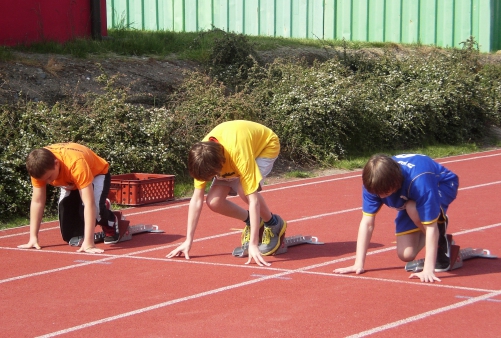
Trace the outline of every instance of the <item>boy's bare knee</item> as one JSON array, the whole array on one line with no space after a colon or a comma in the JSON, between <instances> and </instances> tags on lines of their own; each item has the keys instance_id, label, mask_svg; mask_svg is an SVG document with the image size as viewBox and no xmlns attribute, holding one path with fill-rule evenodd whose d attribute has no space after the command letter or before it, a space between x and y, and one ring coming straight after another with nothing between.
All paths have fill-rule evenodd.
<instances>
[{"instance_id":1,"label":"boy's bare knee","mask_svg":"<svg viewBox=\"0 0 501 338\"><path fill-rule=\"evenodd\" d=\"M399 259L405 262L409 262L414 260L417 255L412 248L407 248L401 252L397 252Z\"/></svg>"},{"instance_id":2,"label":"boy's bare knee","mask_svg":"<svg viewBox=\"0 0 501 338\"><path fill-rule=\"evenodd\" d=\"M208 199L207 198L206 203L210 210L216 212L220 209L222 202L221 204L221 199L217 198L211 198L213 199Z\"/></svg>"}]
</instances>

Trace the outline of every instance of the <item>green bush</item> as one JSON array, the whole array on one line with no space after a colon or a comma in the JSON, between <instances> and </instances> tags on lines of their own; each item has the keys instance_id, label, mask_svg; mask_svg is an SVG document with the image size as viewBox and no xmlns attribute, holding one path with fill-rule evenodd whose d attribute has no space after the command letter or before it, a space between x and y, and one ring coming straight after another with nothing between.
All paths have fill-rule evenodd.
<instances>
[{"instance_id":1,"label":"green bush","mask_svg":"<svg viewBox=\"0 0 501 338\"><path fill-rule=\"evenodd\" d=\"M211 41L208 51L208 55L204 65L210 77L217 81L222 82L225 86L238 91L238 87L244 84L248 77L247 73L254 65L260 63L260 59L252 43L250 43L245 35L241 34L228 33L216 28L205 32L201 32L193 42L191 47L198 50L202 46L207 44L207 40Z\"/></svg>"},{"instance_id":2,"label":"green bush","mask_svg":"<svg viewBox=\"0 0 501 338\"><path fill-rule=\"evenodd\" d=\"M0 223L14 215L28 216L31 193L31 186L25 167L25 158L32 149L54 143L71 141L85 144L110 162L112 174L143 172L172 174L186 178L186 158L190 147L216 125L227 120L246 119L262 123L273 129L281 139L281 156L300 163L331 164L348 156L383 150L402 149L438 143L450 145L481 140L489 126L501 124L501 67L494 65L485 66L479 63L478 53L472 40L466 41L464 49L445 51L439 50L417 51L398 57L389 53L379 56L367 55L362 51L346 51L335 58L310 65L304 60L280 59L266 66L260 64L252 56L254 52L243 36L218 32L209 59L210 71L187 73L183 84L171 95L168 105L160 108L148 108L128 103L127 88L116 88L113 77L100 76L104 91L103 95L89 95L74 101L59 102L53 105L42 102L29 102L0 106L0 141L4 145L0 151ZM56 211L57 190L50 188L47 209L51 214Z\"/></svg>"},{"instance_id":3,"label":"green bush","mask_svg":"<svg viewBox=\"0 0 501 338\"><path fill-rule=\"evenodd\" d=\"M0 130L0 139L6 146L0 149L1 172L0 187L0 197L5 203L0 203L0 222L14 215L28 215L31 192L29 177L25 168L25 158L32 149L59 142L75 142L85 144L110 163L111 174L138 172L144 172L174 174L183 174L185 170L186 142L190 140L181 139L177 129L182 127L182 119L177 120L172 112L165 108L146 109L142 107L126 103L127 94L125 90L114 88L112 79L102 76L102 80L106 90L103 95L86 97L83 105L76 102L60 102L50 107L42 102L36 103L28 102L12 107L4 106L0 108L0 120L5 127ZM57 199L57 189L49 189L49 197L47 203L47 211L55 214Z\"/></svg>"},{"instance_id":4,"label":"green bush","mask_svg":"<svg viewBox=\"0 0 501 338\"><path fill-rule=\"evenodd\" d=\"M373 151L379 149L402 149L427 144L441 143L446 144L481 140L490 124L499 124L500 81L490 76L488 81L481 78L488 75L480 73L474 52L464 51L445 53L435 51L427 54L416 53L405 57L398 58L388 53L380 57L358 58L351 56L349 62L333 59L310 66L303 62L291 62L287 60L278 60L266 68L255 67L249 74L246 91L248 95L258 99L263 121L279 133L285 155L297 161L332 162L348 153Z\"/></svg>"}]
</instances>

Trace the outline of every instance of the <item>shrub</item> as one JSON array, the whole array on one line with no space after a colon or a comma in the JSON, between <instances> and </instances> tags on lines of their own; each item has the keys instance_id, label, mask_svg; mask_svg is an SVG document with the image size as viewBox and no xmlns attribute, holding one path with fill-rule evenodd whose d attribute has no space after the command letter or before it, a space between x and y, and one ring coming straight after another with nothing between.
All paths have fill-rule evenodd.
<instances>
[{"instance_id":1,"label":"shrub","mask_svg":"<svg viewBox=\"0 0 501 338\"><path fill-rule=\"evenodd\" d=\"M22 102L16 105L0 106L0 140L4 146L0 151L0 222L14 215L28 215L31 187L24 163L27 155L32 149L54 143L71 141L85 144L110 162L112 174L136 172L163 173L186 177L186 159L189 148L218 124L227 120L246 119L262 123L273 129L281 139L281 156L300 163L331 164L344 157L377 151L408 148L436 143L453 144L481 140L488 126L501 124L501 66L480 64L474 41L466 41L464 49L447 51L433 50L426 52L419 51L398 57L389 53L379 56L368 56L359 51L343 52L336 58L311 64L297 59L278 59L266 66L260 65L252 56L254 52L243 36L217 31L208 74L197 72L187 73L183 84L172 94L168 106L151 109L127 103L127 88L116 88L113 77L100 76L104 91L103 95L88 95L77 101L64 101L52 105L42 102ZM52 213L56 211L57 190L49 188L47 211Z\"/></svg>"},{"instance_id":2,"label":"shrub","mask_svg":"<svg viewBox=\"0 0 501 338\"><path fill-rule=\"evenodd\" d=\"M50 107L42 102L38 103L26 102L13 107L0 106L0 120L5 128L0 129L0 139L6 146L0 149L1 172L0 189L0 196L5 203L0 203L0 221L17 214L28 215L31 195L31 185L25 167L25 158L32 149L59 142L77 142L86 145L110 163L111 174L118 174L131 172L172 173L182 174L185 169L186 148L177 130L183 120L176 120L172 112L165 108L148 109L126 103L127 94L125 90L113 87L113 78L101 77L106 90L103 95L86 97L83 105L76 102L61 102ZM47 212L56 213L57 191L50 188L47 203Z\"/></svg>"},{"instance_id":3,"label":"shrub","mask_svg":"<svg viewBox=\"0 0 501 338\"><path fill-rule=\"evenodd\" d=\"M212 30L201 32L198 37L194 40L192 47L200 47L205 40L212 40L205 66L209 75L215 80L221 82L226 86L234 90L238 91L238 87L244 84L248 77L247 73L254 65L260 63L260 59L252 44L248 40L246 36L242 34L228 33L214 27Z\"/></svg>"},{"instance_id":4,"label":"shrub","mask_svg":"<svg viewBox=\"0 0 501 338\"><path fill-rule=\"evenodd\" d=\"M297 161L332 162L350 152L369 152L379 149L402 149L427 144L441 143L446 144L481 140L486 130L486 126L499 123L499 79L494 82L483 79L476 61L474 52L461 50L450 53L433 52L429 53L417 53L398 58L388 53L379 57L364 58L350 56L349 62L334 59L308 67L304 62L280 60L265 68L255 66L249 74L246 91L251 96L258 98L262 119L280 135L284 154Z\"/></svg>"}]
</instances>

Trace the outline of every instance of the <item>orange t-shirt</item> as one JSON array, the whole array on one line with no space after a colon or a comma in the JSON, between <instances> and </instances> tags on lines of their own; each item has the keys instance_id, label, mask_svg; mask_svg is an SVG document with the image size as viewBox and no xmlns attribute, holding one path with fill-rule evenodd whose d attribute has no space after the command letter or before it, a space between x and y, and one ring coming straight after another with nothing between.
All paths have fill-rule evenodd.
<instances>
[{"instance_id":1,"label":"orange t-shirt","mask_svg":"<svg viewBox=\"0 0 501 338\"><path fill-rule=\"evenodd\" d=\"M109 165L107 161L100 157L87 147L76 143L60 143L44 147L53 153L60 163L60 169L58 177L49 184L59 187L63 187L69 190L79 190L84 188L91 184L95 176L108 173ZM34 187L41 187L45 186L46 182L31 177L31 181Z\"/></svg>"}]
</instances>

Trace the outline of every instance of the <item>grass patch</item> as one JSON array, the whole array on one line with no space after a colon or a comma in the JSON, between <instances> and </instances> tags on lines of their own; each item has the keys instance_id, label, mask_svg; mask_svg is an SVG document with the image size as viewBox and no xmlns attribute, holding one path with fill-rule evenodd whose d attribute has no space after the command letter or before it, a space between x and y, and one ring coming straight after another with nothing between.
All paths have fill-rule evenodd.
<instances>
[{"instance_id":1,"label":"grass patch","mask_svg":"<svg viewBox=\"0 0 501 338\"><path fill-rule=\"evenodd\" d=\"M284 175L285 177L290 178L310 178L315 176L311 174L311 173L303 171L296 170L289 172L288 172Z\"/></svg>"},{"instance_id":2,"label":"grass patch","mask_svg":"<svg viewBox=\"0 0 501 338\"><path fill-rule=\"evenodd\" d=\"M11 49L8 49L10 48L4 46L0 46L0 61L7 61L13 59L14 57L12 53Z\"/></svg>"},{"instance_id":3,"label":"grass patch","mask_svg":"<svg viewBox=\"0 0 501 338\"><path fill-rule=\"evenodd\" d=\"M76 39L62 43L51 41L39 42L28 45L20 45L13 47L0 47L0 60L13 59L11 50L33 53L72 55L79 58L96 57L105 57L113 54L125 56L146 56L160 58L168 57L173 54L178 59L189 60L204 63L207 59L215 40L228 33L216 28L208 31L196 32L146 31L122 28L108 29L108 35L101 40L83 39ZM257 51L273 50L281 47L300 48L311 47L320 49L328 47L333 48L340 47L352 49L371 48L394 48L396 44L387 42L371 42L336 40L306 39L258 36L245 36Z\"/></svg>"},{"instance_id":4,"label":"grass patch","mask_svg":"<svg viewBox=\"0 0 501 338\"><path fill-rule=\"evenodd\" d=\"M441 158L478 152L484 150L476 144L472 143L471 144L449 145L433 145L408 149L402 150L381 151L378 153L384 153L389 155L406 154L423 154L435 159L436 158ZM349 156L345 159L333 162L331 167L347 170L354 170L362 168L373 154L374 153L367 153L363 154L358 154L353 156Z\"/></svg>"},{"instance_id":5,"label":"grass patch","mask_svg":"<svg viewBox=\"0 0 501 338\"><path fill-rule=\"evenodd\" d=\"M29 225L29 218L19 216L14 216L5 220L0 223L0 230L2 230L12 228ZM43 217L42 222L48 222L57 220L59 218L56 216L52 216L48 215L48 216Z\"/></svg>"},{"instance_id":6,"label":"grass patch","mask_svg":"<svg viewBox=\"0 0 501 338\"><path fill-rule=\"evenodd\" d=\"M174 196L177 198L182 198L191 196L194 190L193 181L189 182L176 182L174 188Z\"/></svg>"}]
</instances>

